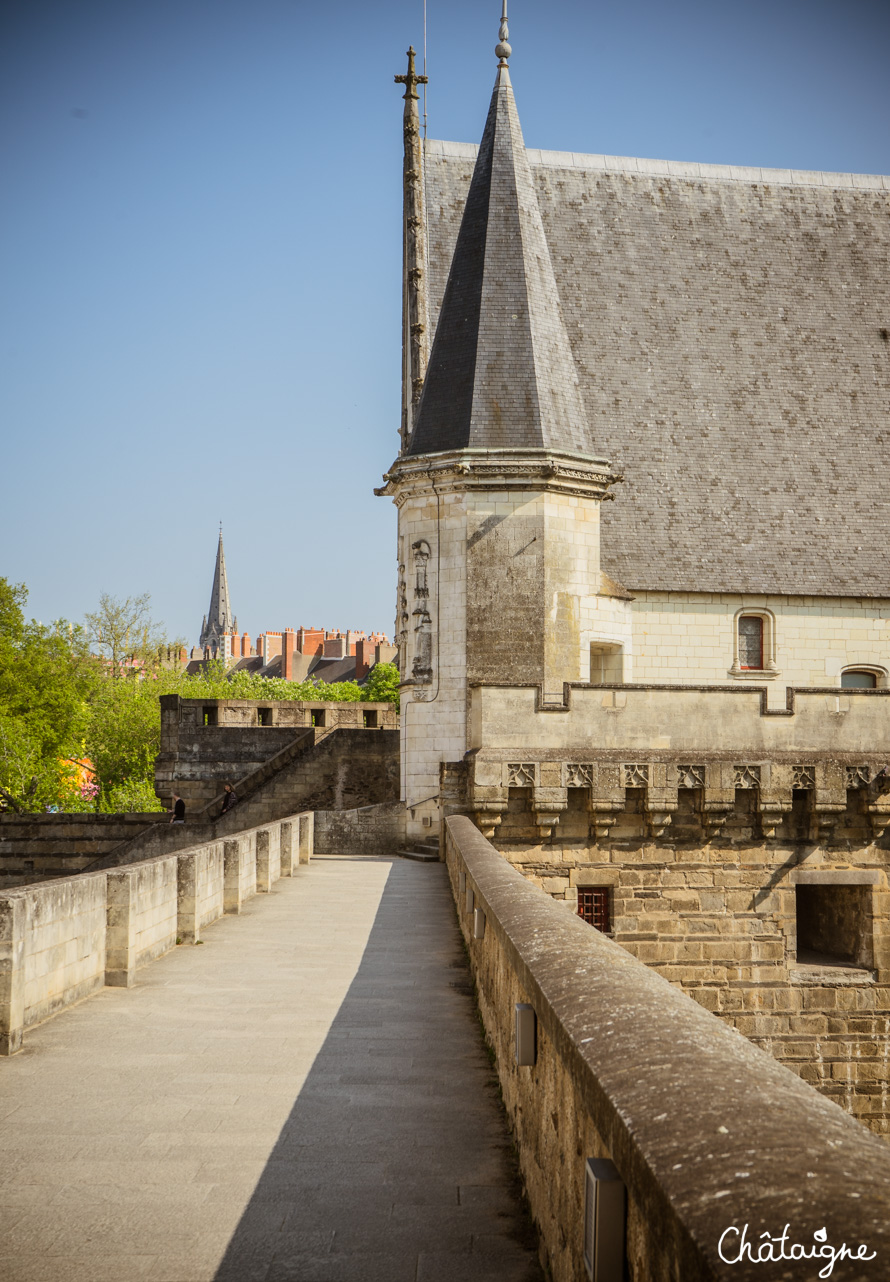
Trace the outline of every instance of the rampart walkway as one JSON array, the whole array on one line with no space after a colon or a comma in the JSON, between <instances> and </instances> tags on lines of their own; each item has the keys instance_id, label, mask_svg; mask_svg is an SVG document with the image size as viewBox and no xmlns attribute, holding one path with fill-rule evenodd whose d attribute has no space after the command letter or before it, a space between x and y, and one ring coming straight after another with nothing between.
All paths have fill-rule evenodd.
<instances>
[{"instance_id":1,"label":"rampart walkway","mask_svg":"<svg viewBox=\"0 0 890 1282\"><path fill-rule=\"evenodd\" d=\"M319 859L245 903L243 913L207 926L203 945L181 947L139 972L136 988L107 989L28 1033L23 1051L0 1064L0 1279L9 1282L357 1282L526 1282L542 1277L512 1183L510 1146L469 993L469 979L444 868L383 859Z\"/></svg>"}]
</instances>

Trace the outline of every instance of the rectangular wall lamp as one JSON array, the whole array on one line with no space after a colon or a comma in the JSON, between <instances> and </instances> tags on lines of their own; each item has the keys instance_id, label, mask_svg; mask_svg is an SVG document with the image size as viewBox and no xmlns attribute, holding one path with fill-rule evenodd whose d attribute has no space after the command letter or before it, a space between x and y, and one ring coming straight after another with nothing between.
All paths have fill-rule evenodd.
<instances>
[{"instance_id":1,"label":"rectangular wall lamp","mask_svg":"<svg viewBox=\"0 0 890 1282\"><path fill-rule=\"evenodd\" d=\"M485 914L480 908L476 907L474 911L473 932L473 937L480 940L484 938L486 921Z\"/></svg>"},{"instance_id":2,"label":"rectangular wall lamp","mask_svg":"<svg viewBox=\"0 0 890 1282\"><path fill-rule=\"evenodd\" d=\"M515 1058L517 1066L534 1066L536 1062L537 1049L536 1044L536 1017L533 1007L526 1003L515 1003Z\"/></svg>"},{"instance_id":3,"label":"rectangular wall lamp","mask_svg":"<svg viewBox=\"0 0 890 1282\"><path fill-rule=\"evenodd\" d=\"M584 1261L588 1277L593 1282L622 1282L624 1275L626 1200L626 1189L615 1166L610 1160L587 1158L585 1174L584 1246Z\"/></svg>"}]
</instances>

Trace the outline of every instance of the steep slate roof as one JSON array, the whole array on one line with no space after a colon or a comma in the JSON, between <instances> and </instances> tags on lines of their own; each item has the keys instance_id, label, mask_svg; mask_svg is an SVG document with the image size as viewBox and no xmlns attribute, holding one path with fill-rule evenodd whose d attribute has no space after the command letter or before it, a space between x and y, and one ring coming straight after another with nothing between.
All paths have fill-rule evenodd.
<instances>
[{"instance_id":1,"label":"steep slate roof","mask_svg":"<svg viewBox=\"0 0 890 1282\"><path fill-rule=\"evenodd\" d=\"M512 448L549 448L591 454L588 426L562 313L507 68L501 64L444 294L415 426L407 452L414 455L467 447Z\"/></svg>"},{"instance_id":2,"label":"steep slate roof","mask_svg":"<svg viewBox=\"0 0 890 1282\"><path fill-rule=\"evenodd\" d=\"M590 427L589 452L608 458L627 480L603 508L603 569L632 589L890 597L890 483L887 464L890 418L890 178L761 170L531 151L527 152ZM476 155L474 146L429 141L424 157L429 230L431 323L435 325Z\"/></svg>"}]
</instances>

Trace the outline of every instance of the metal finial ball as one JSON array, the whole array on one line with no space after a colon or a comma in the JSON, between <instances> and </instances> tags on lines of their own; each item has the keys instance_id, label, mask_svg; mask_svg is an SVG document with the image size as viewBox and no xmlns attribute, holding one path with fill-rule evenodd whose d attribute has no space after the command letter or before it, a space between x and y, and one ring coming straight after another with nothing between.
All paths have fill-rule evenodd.
<instances>
[{"instance_id":1,"label":"metal finial ball","mask_svg":"<svg viewBox=\"0 0 890 1282\"><path fill-rule=\"evenodd\" d=\"M509 43L502 41L498 43L495 49L496 56L501 60L505 60L509 58L512 52L512 49Z\"/></svg>"}]
</instances>

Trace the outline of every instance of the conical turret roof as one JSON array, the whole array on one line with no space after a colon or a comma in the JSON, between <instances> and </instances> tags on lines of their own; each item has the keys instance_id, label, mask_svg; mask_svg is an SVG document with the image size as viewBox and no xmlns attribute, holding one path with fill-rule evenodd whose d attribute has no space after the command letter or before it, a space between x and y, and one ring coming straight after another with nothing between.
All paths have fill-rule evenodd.
<instances>
[{"instance_id":1,"label":"conical turret roof","mask_svg":"<svg viewBox=\"0 0 890 1282\"><path fill-rule=\"evenodd\" d=\"M539 448L595 455L559 299L508 70L502 58L439 317L416 423L407 452L414 455L466 448Z\"/></svg>"}]
</instances>

